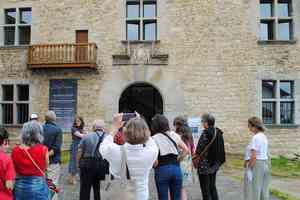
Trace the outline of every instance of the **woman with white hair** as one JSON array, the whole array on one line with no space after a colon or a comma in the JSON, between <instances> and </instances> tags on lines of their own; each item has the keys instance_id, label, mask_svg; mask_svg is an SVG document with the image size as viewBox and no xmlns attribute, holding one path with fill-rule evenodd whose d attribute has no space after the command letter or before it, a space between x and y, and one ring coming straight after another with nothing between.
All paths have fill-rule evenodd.
<instances>
[{"instance_id":1,"label":"woman with white hair","mask_svg":"<svg viewBox=\"0 0 300 200\"><path fill-rule=\"evenodd\" d=\"M39 123L35 121L31 121L24 124L22 130L21 134L22 144L13 148L12 157L17 175L14 191L14 200L48 200L48 196L49 192L45 177L45 173L48 166L49 161L48 150L46 146L42 145L43 140L42 133L43 131Z\"/></svg>"},{"instance_id":2,"label":"woman with white hair","mask_svg":"<svg viewBox=\"0 0 300 200\"><path fill-rule=\"evenodd\" d=\"M106 135L104 129L105 124L103 120L96 120L93 124L93 132L87 134L81 141L79 145L79 153L80 161L79 159L80 177L80 200L90 200L90 191L93 186L94 198L96 200L100 200L100 181L105 179L105 176L108 172L108 163L103 159L98 150L103 140Z\"/></svg>"}]
</instances>

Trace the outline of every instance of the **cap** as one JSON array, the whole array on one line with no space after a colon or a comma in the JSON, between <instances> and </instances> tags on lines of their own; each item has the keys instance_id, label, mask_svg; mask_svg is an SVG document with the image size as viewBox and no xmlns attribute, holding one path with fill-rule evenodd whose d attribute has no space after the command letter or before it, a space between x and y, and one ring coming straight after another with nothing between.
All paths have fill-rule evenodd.
<instances>
[{"instance_id":1,"label":"cap","mask_svg":"<svg viewBox=\"0 0 300 200\"><path fill-rule=\"evenodd\" d=\"M34 113L33 114L32 113L30 117L31 121L33 119L38 119L38 115Z\"/></svg>"}]
</instances>

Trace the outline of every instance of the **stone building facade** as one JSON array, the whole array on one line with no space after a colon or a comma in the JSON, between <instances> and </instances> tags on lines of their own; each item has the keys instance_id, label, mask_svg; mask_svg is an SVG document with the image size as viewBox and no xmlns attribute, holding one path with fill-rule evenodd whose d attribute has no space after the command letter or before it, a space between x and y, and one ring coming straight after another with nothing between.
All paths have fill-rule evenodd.
<instances>
[{"instance_id":1,"label":"stone building facade","mask_svg":"<svg viewBox=\"0 0 300 200\"><path fill-rule=\"evenodd\" d=\"M28 113L43 113L49 109L51 96L50 91L51 80L76 80L76 113L84 117L89 126L95 118L103 118L110 122L113 113L119 112L120 99L125 90L132 86L139 85L151 87L161 95L162 103L158 109L171 119L178 115L196 116L204 112L212 112L216 117L218 126L224 130L227 148L230 152L241 153L249 139L249 132L247 128L247 118L256 115L262 117L269 123L267 132L270 142L271 151L274 155L300 153L300 62L300 45L297 40L300 36L300 2L296 0L288 1L288 16L284 16L285 1L274 0L271 6L266 1L252 0L218 0L214 1L202 0L165 0L149 1L156 4L156 35L153 41L136 40L128 42L127 37L135 31L128 33L126 25L129 9L127 4L136 4L125 0L40 0L1 0L0 5L0 85L29 85ZM62 65L32 69L28 64L30 46L42 44L74 44L76 40L76 30L88 30L88 41L97 45L96 68L68 68ZM21 8L31 8L30 31L30 45L19 45L25 39L21 37L21 29L17 31L12 45L4 45L11 38L4 36L13 32L5 32L7 9L15 9L17 22L22 15ZM18 132L18 109L16 105L12 124L6 125L14 132ZM274 92L274 96L263 93L266 88ZM272 7L272 16L268 16L268 6ZM140 28L139 34L146 32L146 28ZM2 86L2 104L5 104ZM141 9L144 2L138 0ZM4 114L3 107L1 117L5 118ZM289 104L283 104L285 99ZM15 31L20 27L15 26ZM267 15L262 17L262 13Z\"/></svg>"}]
</instances>

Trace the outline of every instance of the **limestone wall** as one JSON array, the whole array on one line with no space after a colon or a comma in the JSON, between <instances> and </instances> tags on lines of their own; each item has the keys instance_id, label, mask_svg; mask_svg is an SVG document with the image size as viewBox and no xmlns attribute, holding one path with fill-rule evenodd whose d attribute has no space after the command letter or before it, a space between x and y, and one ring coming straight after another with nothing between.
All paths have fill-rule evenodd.
<instances>
[{"instance_id":1,"label":"limestone wall","mask_svg":"<svg viewBox=\"0 0 300 200\"><path fill-rule=\"evenodd\" d=\"M216 1L202 0L158 0L158 36L159 42L155 43L155 51L169 55L168 65L142 66L144 65L132 66L128 65L118 66L112 65L112 55L125 53L127 45L120 41L125 40L125 14L124 0L40 0L1 0L0 5L1 12L0 19L3 19L3 8L20 7L32 7L33 16L32 33L32 44L47 43L75 43L75 30L89 29L89 42L96 42L98 46L98 70L94 71L76 70L54 70L30 71L26 68L27 48L0 48L0 56L5 59L0 63L1 81L28 81L31 85L31 111L42 113L48 109L49 93L49 80L59 78L78 78L78 114L83 115L89 125L94 119L100 117L109 120L112 113L118 110L118 95L129 85L135 82L145 81L152 84L161 91L164 101L164 111L171 119L178 114L186 114L192 117L204 112L211 112L216 115L218 126L224 129L228 149L233 152L242 152L249 139L247 127L247 119L254 115L261 115L261 80L266 78L273 79L291 79L296 81L296 123L300 125L300 87L299 83L300 75L300 46L299 42L292 44L258 44L259 18L259 2L244 0L220 0ZM295 152L300 152L300 129L296 127L290 128L277 127L268 130L272 152L276 154L291 154ZM299 1L293 1L294 6L295 38L299 39L300 21L300 5Z\"/></svg>"}]
</instances>

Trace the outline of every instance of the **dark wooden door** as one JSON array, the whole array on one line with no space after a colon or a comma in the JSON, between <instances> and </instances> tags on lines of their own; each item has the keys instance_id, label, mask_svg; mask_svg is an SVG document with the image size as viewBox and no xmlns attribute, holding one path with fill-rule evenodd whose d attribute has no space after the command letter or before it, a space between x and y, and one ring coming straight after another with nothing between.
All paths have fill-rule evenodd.
<instances>
[{"instance_id":1,"label":"dark wooden door","mask_svg":"<svg viewBox=\"0 0 300 200\"><path fill-rule=\"evenodd\" d=\"M76 33L76 43L78 46L76 47L76 51L75 53L76 57L76 61L81 63L88 62L88 30L77 30Z\"/></svg>"}]
</instances>

